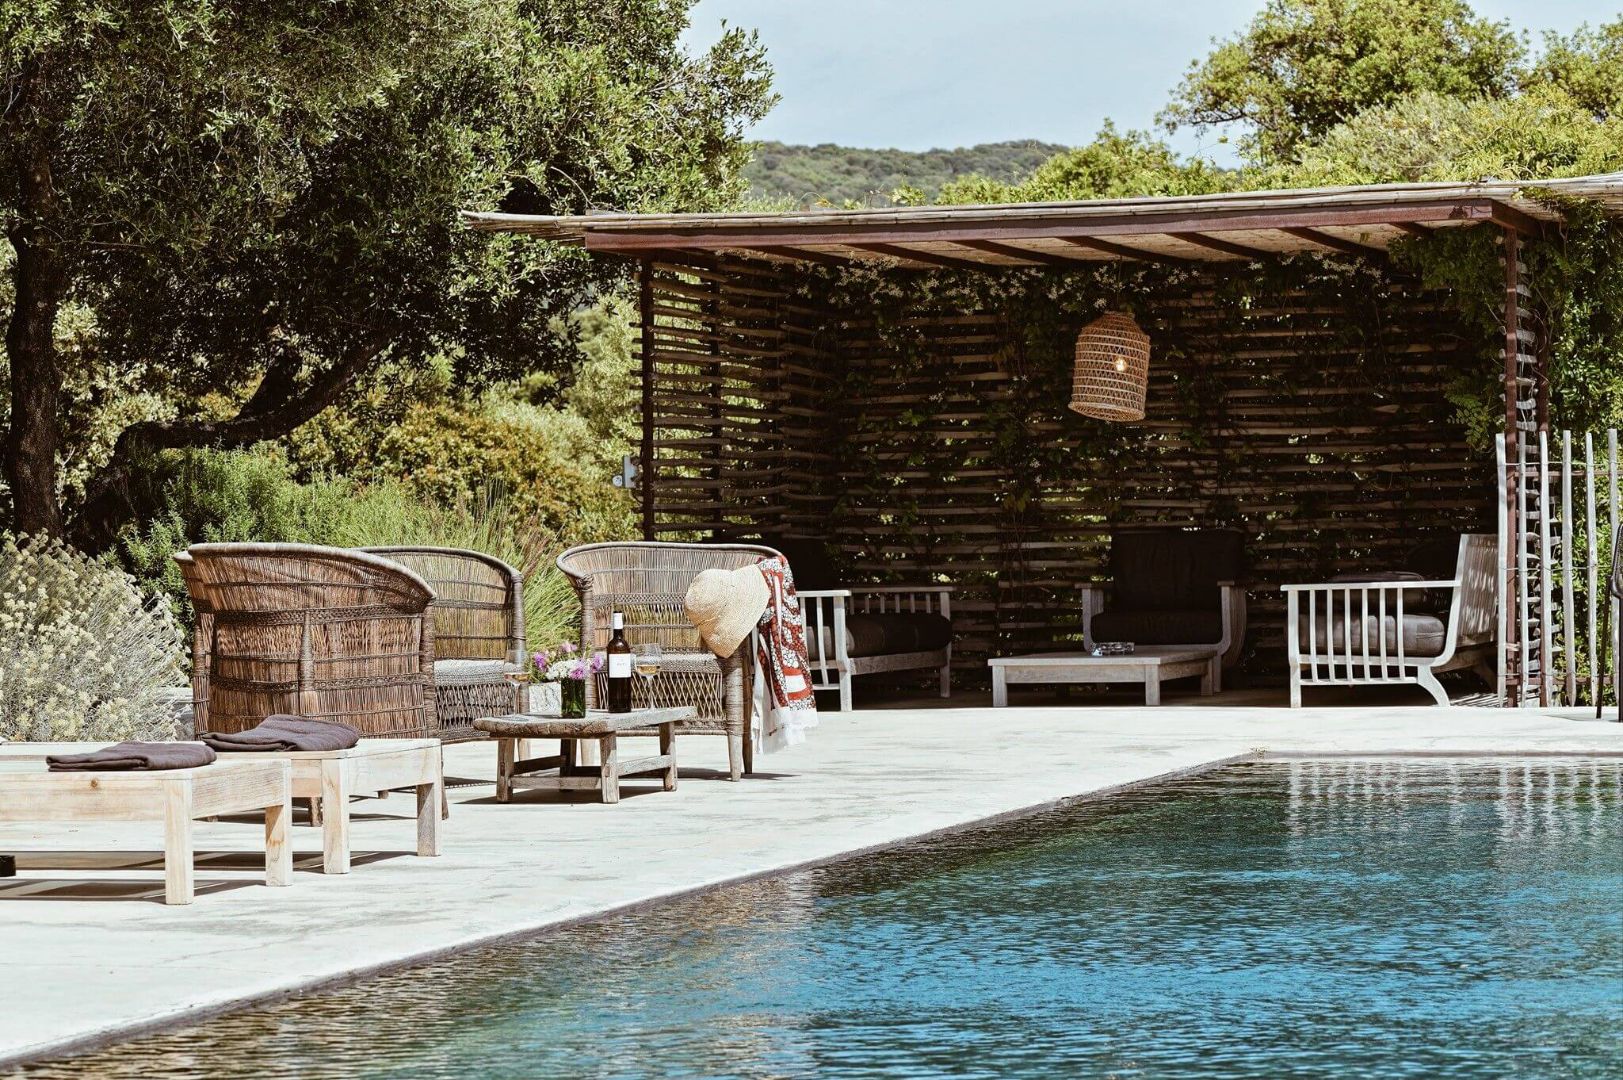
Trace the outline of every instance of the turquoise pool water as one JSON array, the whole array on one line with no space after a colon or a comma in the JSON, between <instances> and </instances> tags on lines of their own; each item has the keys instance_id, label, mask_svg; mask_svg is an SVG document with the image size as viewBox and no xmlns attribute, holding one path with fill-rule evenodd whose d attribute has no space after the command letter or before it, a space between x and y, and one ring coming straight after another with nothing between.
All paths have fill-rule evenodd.
<instances>
[{"instance_id":1,"label":"turquoise pool water","mask_svg":"<svg viewBox=\"0 0 1623 1080\"><path fill-rule=\"evenodd\" d=\"M1250 764L810 871L715 892L159 1036L37 1070L42 1075L150 1076L583 1077L708 1076L769 1077L1379 1076L1488 1077L1623 1076L1623 763L1561 760L1476 764L1412 761Z\"/></svg>"}]
</instances>

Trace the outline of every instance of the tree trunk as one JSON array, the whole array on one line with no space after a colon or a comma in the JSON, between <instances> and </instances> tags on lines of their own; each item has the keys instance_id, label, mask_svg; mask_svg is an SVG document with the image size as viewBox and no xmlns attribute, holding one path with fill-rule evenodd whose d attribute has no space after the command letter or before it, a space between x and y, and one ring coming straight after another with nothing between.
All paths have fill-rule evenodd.
<instances>
[{"instance_id":1,"label":"tree trunk","mask_svg":"<svg viewBox=\"0 0 1623 1080\"><path fill-rule=\"evenodd\" d=\"M67 259L53 223L58 207L47 154L42 146L35 149L20 177L23 217L8 233L16 255L14 264L15 302L5 337L10 369L11 418L6 441L4 471L12 496L12 528L18 533L44 533L61 538L64 524L57 498L58 411L63 377L54 346L54 325L69 284Z\"/></svg>"}]
</instances>

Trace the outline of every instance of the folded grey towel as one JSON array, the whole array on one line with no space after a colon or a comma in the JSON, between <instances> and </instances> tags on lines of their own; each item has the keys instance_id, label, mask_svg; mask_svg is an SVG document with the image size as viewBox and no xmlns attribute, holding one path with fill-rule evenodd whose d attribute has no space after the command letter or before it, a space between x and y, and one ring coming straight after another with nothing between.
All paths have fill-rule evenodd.
<instances>
[{"instance_id":1,"label":"folded grey towel","mask_svg":"<svg viewBox=\"0 0 1623 1080\"><path fill-rule=\"evenodd\" d=\"M200 733L198 739L219 752L299 752L340 750L356 746L360 736L358 730L345 724L276 713L253 728L235 733Z\"/></svg>"},{"instance_id":2,"label":"folded grey towel","mask_svg":"<svg viewBox=\"0 0 1623 1080\"><path fill-rule=\"evenodd\" d=\"M199 742L121 742L97 751L81 754L47 756L48 771L152 771L201 767L216 760L215 751Z\"/></svg>"}]
</instances>

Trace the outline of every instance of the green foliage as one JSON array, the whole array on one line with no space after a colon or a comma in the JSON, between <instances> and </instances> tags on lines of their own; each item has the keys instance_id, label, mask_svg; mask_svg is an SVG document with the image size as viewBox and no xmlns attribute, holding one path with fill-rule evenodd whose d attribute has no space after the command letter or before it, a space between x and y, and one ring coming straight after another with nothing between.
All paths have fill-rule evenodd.
<instances>
[{"instance_id":1,"label":"green foliage","mask_svg":"<svg viewBox=\"0 0 1623 1080\"><path fill-rule=\"evenodd\" d=\"M1023 183L1005 184L978 175L945 185L937 200L942 203L970 203L1056 201L1158 195L1202 194L1226 189L1233 177L1201 160L1180 161L1170 147L1142 131L1120 132L1108 121L1092 142L1086 146L1061 152L1046 160Z\"/></svg>"},{"instance_id":2,"label":"green foliage","mask_svg":"<svg viewBox=\"0 0 1623 1080\"><path fill-rule=\"evenodd\" d=\"M629 496L608 485L637 434L637 389L627 302L614 297L554 321L554 332L580 341L582 363L565 377L539 371L515 384L500 383L479 394L457 393L445 358L415 369L390 366L289 439L290 456L303 480L338 474L364 484L398 485L423 502L442 505L461 503L487 491L500 491L515 510L531 516L547 531L568 534L584 514L619 523L628 533L634 526Z\"/></svg>"},{"instance_id":3,"label":"green foliage","mask_svg":"<svg viewBox=\"0 0 1623 1080\"><path fill-rule=\"evenodd\" d=\"M1571 98L1598 118L1617 117L1623 112L1623 18L1595 29L1584 26L1568 37L1546 33L1544 52L1521 79L1525 88L1533 89L1548 85L1565 91Z\"/></svg>"},{"instance_id":4,"label":"green foliage","mask_svg":"<svg viewBox=\"0 0 1623 1080\"><path fill-rule=\"evenodd\" d=\"M284 542L349 547L413 544L466 548L491 553L515 566L525 577L526 626L534 641L554 640L568 633L579 612L572 590L553 563L557 555L570 545L627 536L626 515L614 506L583 499L560 526L549 525L504 492L479 489L449 504L427 503L403 482L361 484L352 479L320 477L301 482L282 453L267 445L252 452L195 451L172 456L163 485L164 510L142 527L129 526L121 537L120 553L145 592L163 596L186 622L192 615L173 554L196 542Z\"/></svg>"},{"instance_id":5,"label":"green foliage","mask_svg":"<svg viewBox=\"0 0 1623 1080\"><path fill-rule=\"evenodd\" d=\"M444 356L461 386L572 364L572 340L547 331L620 271L550 245L462 228L456 215L463 208L572 213L603 205L632 210L718 209L742 193L743 133L773 102L762 52L752 35L733 29L700 56L686 53L679 42L692 0L604 4L594 0L391 0L363 5L278 2L222 6L195 0L0 5L0 225L39 220L47 210L23 199L18 177L44 159L55 191L50 233L68 266L67 294L91 313L96 357L122 393L160 397L169 410L141 431L155 446L240 445L285 433L335 397L335 390L387 360L406 365ZM91 447L99 467L111 439Z\"/></svg>"},{"instance_id":6,"label":"green foliage","mask_svg":"<svg viewBox=\"0 0 1623 1080\"><path fill-rule=\"evenodd\" d=\"M1623 318L1623 228L1603 217L1592 205L1566 207L1568 223L1558 238L1529 248L1531 285L1538 308L1548 313L1553 417L1554 426L1593 432L1608 427L1623 427Z\"/></svg>"},{"instance_id":7,"label":"green foliage","mask_svg":"<svg viewBox=\"0 0 1623 1080\"><path fill-rule=\"evenodd\" d=\"M571 330L580 342L580 360L562 397L564 404L585 423L592 436L599 441L601 461L617 463L621 454L631 451L640 436L640 367L639 340L633 329L637 319L635 307L624 295L610 295L591 307L570 313Z\"/></svg>"},{"instance_id":8,"label":"green foliage","mask_svg":"<svg viewBox=\"0 0 1623 1080\"><path fill-rule=\"evenodd\" d=\"M1516 97L1460 99L1429 91L1370 108L1328 131L1320 140L1298 151L1297 160L1262 173L1263 186L1305 186L1483 179L1529 179L1598 174L1623 168L1623 115L1600 119L1556 86L1546 86Z\"/></svg>"},{"instance_id":9,"label":"green foliage","mask_svg":"<svg viewBox=\"0 0 1623 1080\"><path fill-rule=\"evenodd\" d=\"M1245 124L1241 148L1253 161L1270 164L1289 160L1301 144L1318 138L1366 108L1390 104L1409 95L1429 91L1453 98L1503 97L1513 90L1523 48L1507 26L1478 17L1464 0L1272 0L1240 35L1220 44L1206 59L1194 63L1161 118L1171 127Z\"/></svg>"},{"instance_id":10,"label":"green foliage","mask_svg":"<svg viewBox=\"0 0 1623 1080\"><path fill-rule=\"evenodd\" d=\"M21 539L6 533L0 537L0 740L80 740L173 739L175 732L173 713L162 691L182 681L180 629L166 605L146 599L127 573L48 539Z\"/></svg>"},{"instance_id":11,"label":"green foliage","mask_svg":"<svg viewBox=\"0 0 1623 1080\"><path fill-rule=\"evenodd\" d=\"M162 511L143 525L128 527L121 538L121 556L145 591L167 596L176 612L191 620L184 585L172 555L196 542L334 543L359 532L356 522L387 523L402 532L416 529L425 510L401 488L367 488L345 479L321 479L304 485L297 482L285 457L270 446L254 452L197 451L172 455L164 462L165 474L153 481L163 488Z\"/></svg>"},{"instance_id":12,"label":"green foliage","mask_svg":"<svg viewBox=\"0 0 1623 1080\"><path fill-rule=\"evenodd\" d=\"M821 205L885 205L897 190L916 189L928 200L945 186L971 176L988 178L997 183L1015 183L1064 147L1034 140L1017 140L949 150L940 149L918 152L889 149L860 149L829 144L799 146L767 141L752 144L752 158L743 173L756 197L786 199L794 208Z\"/></svg>"}]
</instances>

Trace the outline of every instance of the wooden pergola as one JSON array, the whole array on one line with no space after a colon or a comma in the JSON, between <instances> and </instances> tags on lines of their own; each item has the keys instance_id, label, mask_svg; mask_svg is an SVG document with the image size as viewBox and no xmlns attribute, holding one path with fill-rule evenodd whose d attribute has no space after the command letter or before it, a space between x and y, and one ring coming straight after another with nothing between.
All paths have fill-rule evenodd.
<instances>
[{"instance_id":1,"label":"wooden pergola","mask_svg":"<svg viewBox=\"0 0 1623 1080\"><path fill-rule=\"evenodd\" d=\"M832 537L860 575L971 575L980 593L958 602L966 666L1010 640L1039 644L1068 634L1066 588L1099 569L1098 535L1113 522L1241 523L1263 537L1255 555L1259 590L1334 566L1338 543L1373 559L1389 558L1417 532L1492 528L1497 516L1492 471L1450 426L1447 384L1482 353L1445 296L1385 270L1390 243L1453 229L1488 227L1502 236L1504 431L1512 460L1520 439L1549 425L1544 352L1522 283L1521 245L1560 225L1559 198L1586 200L1623 214L1623 174L1539 183L1415 184L1059 203L740 214L463 215L471 228L525 234L639 262L642 364L641 520L647 538L755 529ZM1189 285L1169 290L1149 331L1175 359L1153 365L1149 416L1132 430L1139 457L1107 478L1081 464L1043 490L1043 522L988 521L1009 478L970 451L976 424L1021 378L1007 368L1008 322L988 312L921 312L910 319L907 364L874 313L815 286L834 267L906 276L935 271L1087 270L1114 261L1184 267ZM1379 331L1320 297L1283 296L1224 311L1206 286L1247 273L1246 268L1303 252L1353 260L1385 275ZM1221 391L1222 452L1186 439L1191 405L1174 400L1197 374ZM1323 354L1313 370L1292 369L1293 344L1354 330L1369 342L1357 355ZM894 492L905 495L908 519L851 485L887 454L896 461ZM912 421L930 409L933 437L902 455L890 441L900 416ZM1064 444L1078 420L1034 418L1032 432ZM1364 412L1357 423L1314 421L1342 399ZM1382 478L1375 492L1350 490L1337 470ZM1511 542L1505 550L1507 586L1515 589ZM1256 644L1277 642L1264 626ZM911 538L879 545L883 533Z\"/></svg>"}]
</instances>

